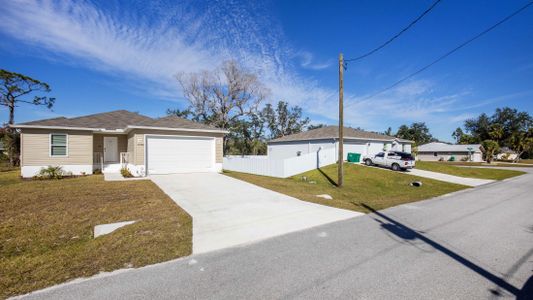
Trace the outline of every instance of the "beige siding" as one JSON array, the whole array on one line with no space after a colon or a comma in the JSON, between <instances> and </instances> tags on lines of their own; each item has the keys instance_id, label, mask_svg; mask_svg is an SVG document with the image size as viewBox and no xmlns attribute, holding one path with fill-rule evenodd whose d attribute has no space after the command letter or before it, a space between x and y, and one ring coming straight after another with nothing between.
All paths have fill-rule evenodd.
<instances>
[{"instance_id":1,"label":"beige siding","mask_svg":"<svg viewBox=\"0 0 533 300\"><path fill-rule=\"evenodd\" d=\"M92 165L93 155L93 136L92 132L86 131L60 130L28 129L22 131L21 149L22 159L21 166L67 165ZM50 157L50 133L63 133L68 134L68 157Z\"/></svg>"},{"instance_id":2,"label":"beige siding","mask_svg":"<svg viewBox=\"0 0 533 300\"><path fill-rule=\"evenodd\" d=\"M98 152L103 153L103 141L104 137L117 137L118 148L118 152L127 152L128 147L127 142L128 144L128 140L126 135L101 134L94 134L93 143L93 152Z\"/></svg>"},{"instance_id":3,"label":"beige siding","mask_svg":"<svg viewBox=\"0 0 533 300\"><path fill-rule=\"evenodd\" d=\"M130 132L127 137L127 152L129 152L130 158L130 162L134 164L135 164L135 143L134 138L135 140L135 136L134 134Z\"/></svg>"},{"instance_id":4,"label":"beige siding","mask_svg":"<svg viewBox=\"0 0 533 300\"><path fill-rule=\"evenodd\" d=\"M196 132L178 131L156 130L134 130L129 134L133 135L133 148L134 164L139 165L144 165L144 135L147 134L170 135L189 136L217 137L216 146L216 163L222 163L223 151L223 145L222 141L223 135L222 133L214 133Z\"/></svg>"},{"instance_id":5,"label":"beige siding","mask_svg":"<svg viewBox=\"0 0 533 300\"><path fill-rule=\"evenodd\" d=\"M436 157L433 153L433 152L429 153L425 152L421 153L418 153L417 157L415 157L419 160L424 161L438 161L442 158L444 161L448 161L448 159L452 156L454 156L456 162L457 161L461 161L459 160L464 159L468 158L468 154L462 153L463 152L455 153L451 152L451 153L438 152Z\"/></svg>"}]
</instances>

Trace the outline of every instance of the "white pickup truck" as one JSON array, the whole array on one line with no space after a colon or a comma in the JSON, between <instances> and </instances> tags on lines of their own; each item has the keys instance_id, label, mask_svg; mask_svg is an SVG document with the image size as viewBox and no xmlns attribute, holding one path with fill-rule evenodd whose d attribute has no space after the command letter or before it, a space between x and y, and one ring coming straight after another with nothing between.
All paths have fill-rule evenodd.
<instances>
[{"instance_id":1,"label":"white pickup truck","mask_svg":"<svg viewBox=\"0 0 533 300\"><path fill-rule=\"evenodd\" d=\"M409 153L396 151L389 151L385 152L381 152L377 154L373 157L368 157L364 159L364 163L368 166L374 165L391 168L392 170L396 171L414 168L415 166L415 160L413 156Z\"/></svg>"}]
</instances>

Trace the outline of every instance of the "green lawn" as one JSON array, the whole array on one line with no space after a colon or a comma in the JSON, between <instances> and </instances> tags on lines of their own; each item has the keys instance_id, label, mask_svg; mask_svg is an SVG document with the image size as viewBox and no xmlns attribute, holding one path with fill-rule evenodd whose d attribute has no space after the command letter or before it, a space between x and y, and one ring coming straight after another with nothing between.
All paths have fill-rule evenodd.
<instances>
[{"instance_id":1,"label":"green lawn","mask_svg":"<svg viewBox=\"0 0 533 300\"><path fill-rule=\"evenodd\" d=\"M485 179L500 180L524 174L524 172L513 170L492 169L486 168L468 168L462 166L476 166L479 164L467 163L434 162L420 161L416 161L416 168L418 169L442 173L458 176L465 177Z\"/></svg>"},{"instance_id":2,"label":"green lawn","mask_svg":"<svg viewBox=\"0 0 533 300\"><path fill-rule=\"evenodd\" d=\"M518 163L529 164L533 164L533 159L520 159L522 160L518 161Z\"/></svg>"},{"instance_id":3,"label":"green lawn","mask_svg":"<svg viewBox=\"0 0 533 300\"><path fill-rule=\"evenodd\" d=\"M0 299L32 291L80 277L90 276L105 271L128 267L138 267L168 260L190 254L192 250L192 218L150 181L105 182L101 175L46 181L20 180L18 171L2 171L0 175ZM138 222L96 239L92 238L94 225L137 219Z\"/></svg>"},{"instance_id":4,"label":"green lawn","mask_svg":"<svg viewBox=\"0 0 533 300\"><path fill-rule=\"evenodd\" d=\"M490 164L489 164L485 162L466 162L456 161L452 162L448 161L438 162L439 164L443 164L459 166L474 166L495 167L520 167L518 168L527 167L533 167L533 164L532 164L526 160L521 160L518 164L510 162L500 161L494 161ZM525 162L522 161L527 161Z\"/></svg>"},{"instance_id":5,"label":"green lawn","mask_svg":"<svg viewBox=\"0 0 533 300\"><path fill-rule=\"evenodd\" d=\"M289 178L285 179L262 176L233 172L225 172L226 175L252 183L302 200L325 205L362 212L369 212L362 204L377 210L401 204L430 198L463 189L468 187L398 173L387 170L366 167L353 164L345 164L345 179L343 188L338 188L332 183L337 181L337 165L326 166L320 170L314 170ZM423 187L413 187L408 184L415 180L423 181ZM334 200L326 200L315 196L319 194L330 194ZM303 176L307 177L307 181L302 180Z\"/></svg>"}]
</instances>

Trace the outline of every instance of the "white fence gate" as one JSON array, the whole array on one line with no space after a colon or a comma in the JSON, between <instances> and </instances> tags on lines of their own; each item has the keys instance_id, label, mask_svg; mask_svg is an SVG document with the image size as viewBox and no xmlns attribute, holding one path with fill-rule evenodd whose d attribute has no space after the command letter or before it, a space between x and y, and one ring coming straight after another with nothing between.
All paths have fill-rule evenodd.
<instances>
[{"instance_id":1,"label":"white fence gate","mask_svg":"<svg viewBox=\"0 0 533 300\"><path fill-rule=\"evenodd\" d=\"M282 159L276 159L266 156L225 156L223 162L223 168L226 170L275 177L285 178L311 170L331 164L336 163L336 153L335 148L327 148L310 153L295 157Z\"/></svg>"}]
</instances>

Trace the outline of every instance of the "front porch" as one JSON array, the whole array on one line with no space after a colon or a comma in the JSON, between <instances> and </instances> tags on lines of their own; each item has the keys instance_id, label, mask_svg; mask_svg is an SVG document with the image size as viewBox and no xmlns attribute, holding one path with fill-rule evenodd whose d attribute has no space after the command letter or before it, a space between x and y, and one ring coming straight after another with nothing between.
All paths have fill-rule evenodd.
<instances>
[{"instance_id":1,"label":"front porch","mask_svg":"<svg viewBox=\"0 0 533 300\"><path fill-rule=\"evenodd\" d=\"M128 150L128 139L126 134L93 134L93 172L98 170L104 173L119 173L121 168L127 168L128 164L132 156Z\"/></svg>"},{"instance_id":2,"label":"front porch","mask_svg":"<svg viewBox=\"0 0 533 300\"><path fill-rule=\"evenodd\" d=\"M116 162L105 161L104 154L103 152L93 152L93 172L98 170L104 173L119 173L122 168L128 168L128 164L130 163L130 159L131 155L129 152L119 152L118 156L120 161Z\"/></svg>"}]
</instances>

